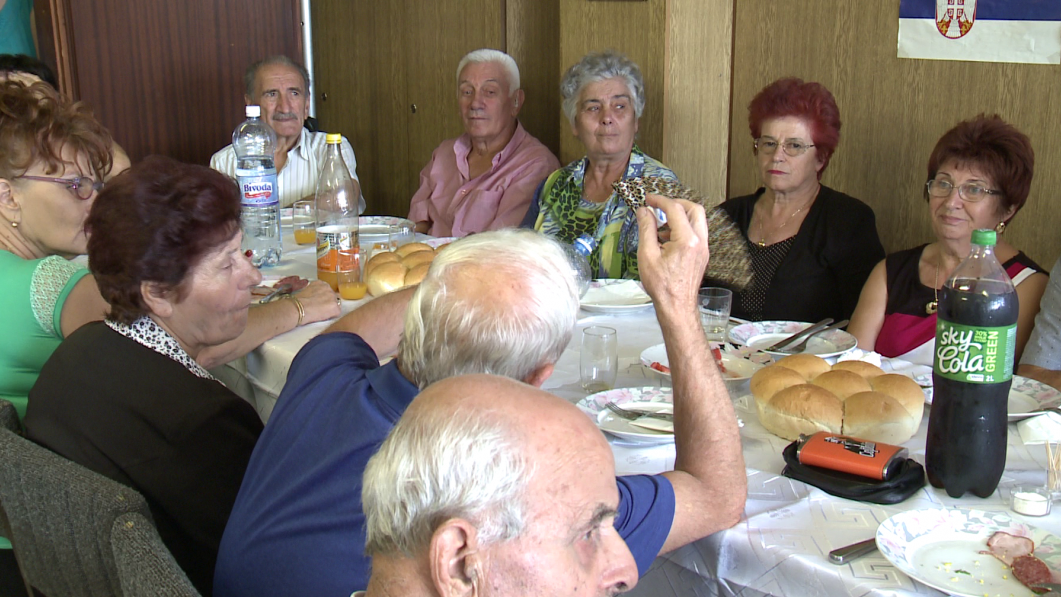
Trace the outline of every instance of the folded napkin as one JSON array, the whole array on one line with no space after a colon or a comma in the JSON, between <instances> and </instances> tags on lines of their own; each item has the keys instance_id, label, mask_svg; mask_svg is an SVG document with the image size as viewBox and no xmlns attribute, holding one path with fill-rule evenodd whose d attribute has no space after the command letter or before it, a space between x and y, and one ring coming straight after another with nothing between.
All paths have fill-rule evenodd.
<instances>
[{"instance_id":1,"label":"folded napkin","mask_svg":"<svg viewBox=\"0 0 1061 597\"><path fill-rule=\"evenodd\" d=\"M857 347L841 355L837 358L837 362L852 361L863 361L880 367L882 358L878 353L865 351Z\"/></svg>"},{"instance_id":2,"label":"folded napkin","mask_svg":"<svg viewBox=\"0 0 1061 597\"><path fill-rule=\"evenodd\" d=\"M673 422L651 417L642 417L636 420L630 421L630 425L658 432L673 434L674 430Z\"/></svg>"},{"instance_id":3,"label":"folded napkin","mask_svg":"<svg viewBox=\"0 0 1061 597\"><path fill-rule=\"evenodd\" d=\"M605 284L593 283L580 301L584 304L618 306L647 304L652 301L639 282L632 280L624 280Z\"/></svg>"},{"instance_id":4,"label":"folded napkin","mask_svg":"<svg viewBox=\"0 0 1061 597\"><path fill-rule=\"evenodd\" d=\"M1053 412L1048 412L1045 414L1031 417L1018 422L1017 427L1024 444L1037 444L1061 441L1061 415Z\"/></svg>"}]
</instances>

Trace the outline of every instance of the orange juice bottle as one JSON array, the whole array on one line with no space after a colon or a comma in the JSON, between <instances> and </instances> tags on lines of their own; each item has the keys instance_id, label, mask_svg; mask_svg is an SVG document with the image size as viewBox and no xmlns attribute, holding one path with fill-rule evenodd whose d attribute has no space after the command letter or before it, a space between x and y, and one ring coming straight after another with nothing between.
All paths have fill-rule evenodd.
<instances>
[{"instance_id":1,"label":"orange juice bottle","mask_svg":"<svg viewBox=\"0 0 1061 597\"><path fill-rule=\"evenodd\" d=\"M334 291L342 293L341 284L361 284L361 270L359 240L358 195L340 150L341 134L328 134L326 138L326 149L316 189L315 201L316 215L317 267L319 279L328 283ZM347 288L350 297L357 293L358 288Z\"/></svg>"}]
</instances>

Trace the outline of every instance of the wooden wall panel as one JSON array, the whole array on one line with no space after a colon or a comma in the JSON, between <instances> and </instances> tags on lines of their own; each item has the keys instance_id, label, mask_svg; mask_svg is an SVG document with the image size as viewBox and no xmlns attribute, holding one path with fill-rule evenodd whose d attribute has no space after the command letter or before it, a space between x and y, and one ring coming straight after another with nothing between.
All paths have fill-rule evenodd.
<instances>
[{"instance_id":1,"label":"wooden wall panel","mask_svg":"<svg viewBox=\"0 0 1061 597\"><path fill-rule=\"evenodd\" d=\"M663 146L662 161L674 170L684 183L713 199L721 200L726 197L728 156L732 42L733 0L668 0L666 15L667 36L665 70Z\"/></svg>"},{"instance_id":2,"label":"wooden wall panel","mask_svg":"<svg viewBox=\"0 0 1061 597\"><path fill-rule=\"evenodd\" d=\"M213 152L230 143L231 130L243 119L243 70L256 59L283 52L297 59L301 54L301 32L297 0L184 0L178 3L161 0L101 0L90 2L55 0L48 9L56 19L69 19L70 46L46 53L61 60L65 57L77 72L62 78L73 85L65 91L91 104L99 118L135 160L155 152L185 161L206 164ZM57 35L51 32L46 38L53 43ZM61 17L55 15L56 10L65 12Z\"/></svg>"},{"instance_id":3,"label":"wooden wall panel","mask_svg":"<svg viewBox=\"0 0 1061 597\"><path fill-rule=\"evenodd\" d=\"M1048 268L1061 252L1061 210L1056 209L1056 189L1061 187L1061 171L1052 166L1061 158L1061 143L1055 117L1061 110L1061 72L1058 66L897 59L898 2L852 2L845 0L804 0L788 2L736 1L735 17L729 188L731 197L748 193L759 186L747 124L747 104L759 89L781 76L795 76L824 83L836 96L843 123L840 144L823 178L824 183L859 198L875 209L882 241L889 252L934 240L922 194L928 156L939 137L959 121L983 112L997 113L1030 136L1036 152L1036 174L1027 206L1016 216L1005 238Z\"/></svg>"},{"instance_id":4,"label":"wooden wall panel","mask_svg":"<svg viewBox=\"0 0 1061 597\"><path fill-rule=\"evenodd\" d=\"M520 68L521 85L525 94L525 102L520 114L520 120L526 130L541 141L555 154L559 153L561 132L557 125L557 115L561 113L559 91L560 64L559 51L559 0L506 0L506 50L516 61Z\"/></svg>"},{"instance_id":5,"label":"wooden wall panel","mask_svg":"<svg viewBox=\"0 0 1061 597\"><path fill-rule=\"evenodd\" d=\"M611 48L622 52L639 65L645 82L646 94L645 112L641 115L637 144L648 154L662 161L663 149L663 103L665 80L665 45L666 0L649 0L641 2L572 0L560 0L560 75L587 53ZM584 149L580 142L572 136L570 125L562 113L557 117L560 124L560 162L564 164L584 156Z\"/></svg>"}]
</instances>

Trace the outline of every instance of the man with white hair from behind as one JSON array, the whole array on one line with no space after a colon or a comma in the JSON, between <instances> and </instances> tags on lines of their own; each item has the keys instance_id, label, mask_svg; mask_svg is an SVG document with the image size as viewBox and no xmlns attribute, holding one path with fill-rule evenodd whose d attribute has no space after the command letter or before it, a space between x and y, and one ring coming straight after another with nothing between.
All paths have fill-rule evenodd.
<instances>
[{"instance_id":1,"label":"man with white hair from behind","mask_svg":"<svg viewBox=\"0 0 1061 597\"><path fill-rule=\"evenodd\" d=\"M442 141L420 174L420 187L411 199L409 219L415 222L417 231L437 236L463 236L477 232L517 226L525 215L539 183L560 166L555 156L538 140L526 132L517 118L525 100L518 68L512 56L498 50L480 49L466 54L458 64L456 76L459 109L465 132L461 137Z\"/></svg>"},{"instance_id":2,"label":"man with white hair from behind","mask_svg":"<svg viewBox=\"0 0 1061 597\"><path fill-rule=\"evenodd\" d=\"M412 404L366 468L362 492L368 537L366 553L372 557L372 573L366 596L490 595L521 596L601 596L618 594L636 585L638 574L632 555L613 525L620 499L615 485L613 457L605 439L588 418L570 403L529 385L502 377L475 375L447 379L429 386Z\"/></svg>"}]
</instances>

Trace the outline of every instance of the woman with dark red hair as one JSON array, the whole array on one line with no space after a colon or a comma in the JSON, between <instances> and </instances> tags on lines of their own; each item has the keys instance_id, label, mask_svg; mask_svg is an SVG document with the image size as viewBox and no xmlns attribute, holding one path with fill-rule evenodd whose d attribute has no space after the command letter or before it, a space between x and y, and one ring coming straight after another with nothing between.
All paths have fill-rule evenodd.
<instances>
[{"instance_id":1,"label":"woman with dark red hair","mask_svg":"<svg viewBox=\"0 0 1061 597\"><path fill-rule=\"evenodd\" d=\"M1026 202L1033 176L1034 154L1029 138L997 115L981 116L961 122L941 137L929 158L924 194L936 241L892 254L875 267L866 284L849 328L856 337L860 348L928 367L933 365L933 351L939 290L970 251L972 231L978 229L994 229L998 235L995 254L1014 282L1020 304L1015 363L1019 360L1030 335L1048 279L1044 269L1004 240L1001 235L1011 220Z\"/></svg>"},{"instance_id":2,"label":"woman with dark red hair","mask_svg":"<svg viewBox=\"0 0 1061 597\"><path fill-rule=\"evenodd\" d=\"M161 537L200 592L209 594L220 539L262 424L254 408L211 376L197 361L204 351L239 337L246 327L252 289L262 278L241 249L240 193L231 179L207 167L183 164L164 157L150 157L108 183L93 205L87 220L89 265L100 292L110 307L105 321L87 323L67 337L47 361L31 391L25 422L26 436L65 457L141 492L148 502Z\"/></svg>"},{"instance_id":3,"label":"woman with dark red hair","mask_svg":"<svg viewBox=\"0 0 1061 597\"><path fill-rule=\"evenodd\" d=\"M839 112L832 94L822 85L786 77L767 86L754 97L749 106L749 126L763 186L753 194L726 201L720 206L733 218L748 241L754 273L752 284L743 291L734 291L732 316L753 320L788 320L814 322L829 316L837 320L849 317L856 305L860 291L874 265L884 256L872 209L858 200L822 185L819 181L838 143L840 125Z\"/></svg>"}]
</instances>

